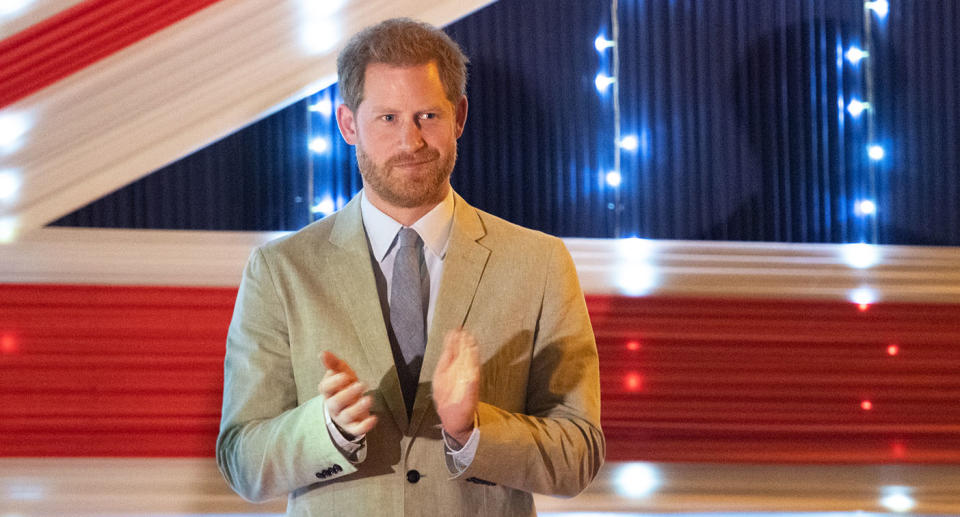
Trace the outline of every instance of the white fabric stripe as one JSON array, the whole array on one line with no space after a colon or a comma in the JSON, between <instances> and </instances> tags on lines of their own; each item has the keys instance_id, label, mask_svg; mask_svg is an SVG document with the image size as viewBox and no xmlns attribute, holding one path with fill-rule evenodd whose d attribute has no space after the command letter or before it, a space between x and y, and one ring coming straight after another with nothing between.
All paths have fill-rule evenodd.
<instances>
[{"instance_id":1,"label":"white fabric stripe","mask_svg":"<svg viewBox=\"0 0 960 517\"><path fill-rule=\"evenodd\" d=\"M960 247L876 246L878 261L874 267L858 269L846 264L844 257L849 248L842 245L721 242L661 241L626 243L617 240L564 238L576 264L584 291L589 294L616 294L624 292L618 283L624 273L646 268L657 282L648 294L832 300L847 300L851 291L866 285L875 290L880 300L913 302L960 303ZM0 283L59 283L236 287L251 249L283 233L113 230L46 228L20 242L0 246Z\"/></svg>"},{"instance_id":2,"label":"white fabric stripe","mask_svg":"<svg viewBox=\"0 0 960 517\"><path fill-rule=\"evenodd\" d=\"M639 464L657 477L633 483L653 483L650 494L632 497L616 492L627 481L619 477L630 463L608 462L602 467L597 479L580 496L571 499L534 495L538 512L637 512L641 514L687 512L698 515L733 515L747 507L752 512L795 512L786 515L809 515L796 511L849 512L857 507L869 512L887 512L877 501L886 486L908 486L918 503L910 515L960 515L960 500L955 495L960 482L960 466L905 464L893 468L889 465L766 465L650 463ZM84 458L0 458L0 507L10 515L41 516L164 515L168 517L202 515L282 515L286 502L283 498L263 504L247 503L231 492L220 476L213 458L136 458L114 459ZM837 489L837 480L844 480L842 491Z\"/></svg>"}]
</instances>

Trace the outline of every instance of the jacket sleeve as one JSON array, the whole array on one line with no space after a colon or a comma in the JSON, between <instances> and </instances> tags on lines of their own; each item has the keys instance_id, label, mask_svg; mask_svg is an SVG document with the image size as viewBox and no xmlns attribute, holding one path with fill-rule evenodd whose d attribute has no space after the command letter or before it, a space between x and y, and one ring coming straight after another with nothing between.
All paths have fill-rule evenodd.
<instances>
[{"instance_id":1,"label":"jacket sleeve","mask_svg":"<svg viewBox=\"0 0 960 517\"><path fill-rule=\"evenodd\" d=\"M216 456L219 469L231 487L244 498L251 501L262 501L287 494L302 487L336 478L356 471L356 467L339 452L326 429L322 397L316 396L299 404L291 360L284 300L278 295L274 277L262 251L258 249L253 252L245 268L227 338L225 362L223 403L220 429L216 445Z\"/></svg>"},{"instance_id":2,"label":"jacket sleeve","mask_svg":"<svg viewBox=\"0 0 960 517\"><path fill-rule=\"evenodd\" d=\"M597 349L585 302L572 259L561 241L555 238L544 281L542 305L535 335L526 395L526 407L523 413L513 413L482 402L478 405L479 442L476 454L470 466L456 477L465 479L477 478L525 491L550 495L573 496L582 491L595 477L605 457L605 442L600 425L600 394Z\"/></svg>"}]
</instances>

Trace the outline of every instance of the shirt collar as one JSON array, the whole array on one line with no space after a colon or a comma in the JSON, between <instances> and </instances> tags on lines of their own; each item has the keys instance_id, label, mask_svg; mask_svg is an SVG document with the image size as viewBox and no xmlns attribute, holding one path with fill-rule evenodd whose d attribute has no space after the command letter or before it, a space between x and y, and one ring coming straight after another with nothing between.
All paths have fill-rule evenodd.
<instances>
[{"instance_id":1,"label":"shirt collar","mask_svg":"<svg viewBox=\"0 0 960 517\"><path fill-rule=\"evenodd\" d=\"M410 226L419 234L425 245L425 249L442 259L445 255L453 221L454 209L454 198L452 189L448 189L448 194L440 203ZM402 225L374 206L363 192L361 198L361 216L374 256L378 262L382 261L390 249Z\"/></svg>"}]
</instances>

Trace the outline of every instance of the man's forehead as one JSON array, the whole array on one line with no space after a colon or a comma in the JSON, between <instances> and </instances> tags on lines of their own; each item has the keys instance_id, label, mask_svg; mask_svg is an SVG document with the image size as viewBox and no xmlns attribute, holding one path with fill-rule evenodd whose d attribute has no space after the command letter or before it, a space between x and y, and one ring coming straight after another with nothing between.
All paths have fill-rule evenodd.
<instances>
[{"instance_id":1,"label":"man's forehead","mask_svg":"<svg viewBox=\"0 0 960 517\"><path fill-rule=\"evenodd\" d=\"M372 64L367 67L363 90L363 96L361 104L372 104L376 105L389 104L403 100L418 100L423 103L440 106L450 104L444 85L435 68L431 63L421 65L405 66L398 66L382 63Z\"/></svg>"}]
</instances>

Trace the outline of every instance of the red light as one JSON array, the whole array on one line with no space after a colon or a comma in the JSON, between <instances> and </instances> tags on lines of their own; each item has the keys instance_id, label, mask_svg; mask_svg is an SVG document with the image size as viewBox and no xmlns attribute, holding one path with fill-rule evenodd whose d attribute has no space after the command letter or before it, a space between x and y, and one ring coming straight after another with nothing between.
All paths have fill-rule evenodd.
<instances>
[{"instance_id":1,"label":"red light","mask_svg":"<svg viewBox=\"0 0 960 517\"><path fill-rule=\"evenodd\" d=\"M3 334L0 338L0 353L5 354L15 354L18 350L18 345L15 338L12 334Z\"/></svg>"},{"instance_id":2,"label":"red light","mask_svg":"<svg viewBox=\"0 0 960 517\"><path fill-rule=\"evenodd\" d=\"M639 341L634 340L630 341L626 344L626 346L627 350L634 351L636 351L640 349L641 345Z\"/></svg>"},{"instance_id":3,"label":"red light","mask_svg":"<svg viewBox=\"0 0 960 517\"><path fill-rule=\"evenodd\" d=\"M865 303L861 303L859 304L858 305L858 309L862 312L864 312L868 310L869 308L869 304Z\"/></svg>"},{"instance_id":4,"label":"red light","mask_svg":"<svg viewBox=\"0 0 960 517\"><path fill-rule=\"evenodd\" d=\"M891 451L893 456L896 458L904 458L906 455L906 447L904 443L898 441L893 443Z\"/></svg>"},{"instance_id":5,"label":"red light","mask_svg":"<svg viewBox=\"0 0 960 517\"><path fill-rule=\"evenodd\" d=\"M634 372L626 374L625 381L625 387L627 391L640 391L642 388L642 377L638 374Z\"/></svg>"},{"instance_id":6,"label":"red light","mask_svg":"<svg viewBox=\"0 0 960 517\"><path fill-rule=\"evenodd\" d=\"M873 409L873 405L871 401L867 400L865 400L861 402L861 408L865 411L869 411Z\"/></svg>"},{"instance_id":7,"label":"red light","mask_svg":"<svg viewBox=\"0 0 960 517\"><path fill-rule=\"evenodd\" d=\"M894 356L898 355L899 351L899 346L894 344L887 346L887 351L888 355L893 356Z\"/></svg>"}]
</instances>

